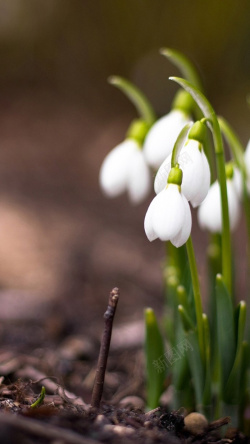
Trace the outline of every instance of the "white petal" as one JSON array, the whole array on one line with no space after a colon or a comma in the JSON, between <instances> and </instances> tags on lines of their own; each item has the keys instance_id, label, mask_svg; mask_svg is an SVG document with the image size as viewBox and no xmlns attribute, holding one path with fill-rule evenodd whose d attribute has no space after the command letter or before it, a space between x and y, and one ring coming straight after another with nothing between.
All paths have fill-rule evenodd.
<instances>
[{"instance_id":1,"label":"white petal","mask_svg":"<svg viewBox=\"0 0 250 444\"><path fill-rule=\"evenodd\" d=\"M127 185L129 197L132 203L137 204L143 201L150 191L151 187L151 174L148 166L145 161L145 159L141 150L138 147L131 158L131 163L129 166L128 179L128 183Z\"/></svg>"},{"instance_id":2,"label":"white petal","mask_svg":"<svg viewBox=\"0 0 250 444\"><path fill-rule=\"evenodd\" d=\"M247 172L250 178L250 139L249 139L245 152L245 160L247 171Z\"/></svg>"},{"instance_id":3,"label":"white petal","mask_svg":"<svg viewBox=\"0 0 250 444\"><path fill-rule=\"evenodd\" d=\"M175 142L181 130L190 120L181 110L173 110L165 116L159 119L152 127L148 133L145 140L144 147L144 153L147 163L154 168L158 169L161 164L164 160L171 152L173 148Z\"/></svg>"},{"instance_id":4,"label":"white petal","mask_svg":"<svg viewBox=\"0 0 250 444\"><path fill-rule=\"evenodd\" d=\"M203 161L201 152L199 149L199 142L193 140L189 140L183 149L182 149L178 159L178 162L183 172L182 188L182 192L188 201L193 199L199 191L203 180Z\"/></svg>"},{"instance_id":5,"label":"white petal","mask_svg":"<svg viewBox=\"0 0 250 444\"><path fill-rule=\"evenodd\" d=\"M243 179L242 174L238 168L234 166L233 183L234 186L237 194L238 198L241 199L243 194Z\"/></svg>"},{"instance_id":6,"label":"white petal","mask_svg":"<svg viewBox=\"0 0 250 444\"><path fill-rule=\"evenodd\" d=\"M161 191L166 187L169 174L169 173L171 169L171 154L170 154L161 165L155 177L154 186L155 193L157 194Z\"/></svg>"},{"instance_id":7,"label":"white petal","mask_svg":"<svg viewBox=\"0 0 250 444\"><path fill-rule=\"evenodd\" d=\"M109 197L115 197L119 195L125 191L127 185L128 173L131 157L133 154L136 145L137 150L137 143L129 138L114 148L106 157L101 167L99 179L100 185L104 193Z\"/></svg>"},{"instance_id":8,"label":"white petal","mask_svg":"<svg viewBox=\"0 0 250 444\"><path fill-rule=\"evenodd\" d=\"M228 180L227 183L228 202L229 208L229 209L230 228L232 232L236 227L239 221L241 212L240 209L240 203L239 198L235 189L235 188L234 184L232 180Z\"/></svg>"},{"instance_id":9,"label":"white petal","mask_svg":"<svg viewBox=\"0 0 250 444\"><path fill-rule=\"evenodd\" d=\"M188 202L184 195L182 195L183 202L185 211L185 215L183 224L181 229L177 236L171 239L171 243L177 248L185 244L189 237L191 232L192 224L192 220L190 207Z\"/></svg>"},{"instance_id":10,"label":"white petal","mask_svg":"<svg viewBox=\"0 0 250 444\"><path fill-rule=\"evenodd\" d=\"M206 197L208 193L210 185L211 179L211 174L209 164L206 156L203 150L202 151L202 161L203 175L201 183L198 191L196 195L191 199L191 203L194 208L200 205Z\"/></svg>"},{"instance_id":11,"label":"white petal","mask_svg":"<svg viewBox=\"0 0 250 444\"><path fill-rule=\"evenodd\" d=\"M222 216L221 203L220 190L219 185L217 180L210 188L207 196L201 205L198 210L198 220L201 227L207 229L211 232L222 232ZM235 229L240 218L240 203L233 183L231 180L227 180L227 187L228 201L229 213L230 227L231 231Z\"/></svg>"},{"instance_id":12,"label":"white petal","mask_svg":"<svg viewBox=\"0 0 250 444\"><path fill-rule=\"evenodd\" d=\"M153 215L155 204L155 202L157 206L156 196L151 203L149 207L145 216L144 223L144 227L146 235L148 238L150 242L151 242L157 238L158 236L155 232L153 228Z\"/></svg>"},{"instance_id":13,"label":"white petal","mask_svg":"<svg viewBox=\"0 0 250 444\"><path fill-rule=\"evenodd\" d=\"M207 196L200 206L198 210L198 221L202 229L207 229L211 232L221 232L222 223L221 212L220 190L219 185L217 181L212 184L209 190Z\"/></svg>"},{"instance_id":14,"label":"white petal","mask_svg":"<svg viewBox=\"0 0 250 444\"><path fill-rule=\"evenodd\" d=\"M169 240L174 237L178 234L182 227L185 215L185 211L181 194L177 185L169 184L166 189L160 192L155 198L155 202L154 209L152 217L152 224L154 232L156 233L161 240L165 241Z\"/></svg>"}]
</instances>

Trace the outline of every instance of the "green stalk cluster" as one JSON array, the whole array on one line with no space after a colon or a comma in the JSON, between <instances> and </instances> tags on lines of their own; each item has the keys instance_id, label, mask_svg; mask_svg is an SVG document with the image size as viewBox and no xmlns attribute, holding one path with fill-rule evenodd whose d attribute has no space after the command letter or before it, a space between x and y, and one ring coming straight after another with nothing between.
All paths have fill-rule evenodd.
<instances>
[{"instance_id":1,"label":"green stalk cluster","mask_svg":"<svg viewBox=\"0 0 250 444\"><path fill-rule=\"evenodd\" d=\"M211 105L200 90L200 83L190 64L181 54L171 50L165 50L161 52L171 59L191 82L180 78L171 78L190 94L203 114L203 121L211 131L213 143L217 175L220 187L222 207L222 235L211 235L208 250L209 315L203 313L200 285L194 250L190 237L186 244L186 250L182 247L177 249L168 242L166 260L163 272L166 297L166 311L164 319L165 332L167 337L166 365L160 374L161 382L163 371L167 381L175 388L171 407L176 409L184 407L190 410L196 410L206 415L209 420L214 420L224 415L229 415L233 426L247 429L249 425L244 415L249 405L250 388L249 383L249 342L245 332L246 316L246 303L242 301L235 305L235 293L233 282L232 240L230 231L226 177L226 166L222 134L230 147L233 159L242 174L243 184L243 201L246 217L248 236L248 255L250 251L250 209L246 183L247 176L243 153L243 147L227 122L223 118L218 119ZM177 140L172 157L172 168L177 164L178 151L190 128L186 126ZM149 405L152 409L158 405L159 398ZM213 162L213 155L210 150L209 157ZM160 343L164 343L161 335ZM157 345L152 341L153 348Z\"/></svg>"},{"instance_id":2,"label":"green stalk cluster","mask_svg":"<svg viewBox=\"0 0 250 444\"><path fill-rule=\"evenodd\" d=\"M187 137L199 141L201 137L211 169L212 179L218 178L220 189L222 220L222 234L211 235L207 252L208 266L208 282L209 308L208 315L203 312L201 293L194 248L190 237L184 246L177 249L169 241L166 246L166 261L163 268L164 283L166 296L166 307L163 324L167 341L165 340L153 310L149 308L145 310L145 326L146 338L145 343L147 394L148 407L152 409L158 406L161 393L171 384L174 389L174 394L170 408L177 409L184 406L189 411L196 410L206 415L209 420L214 420L224 415L231 415L232 425L247 429L250 425L244 413L249 409L250 389L249 341L250 329L245 334L246 314L246 303L242 301L235 305L234 273L227 190L227 178L233 178L235 164L242 174L243 198L248 237L248 263L250 267L250 209L247 185L247 173L244 157L244 149L228 123L223 119L218 117L204 94L199 74L193 64L181 53L172 49L164 49L160 52L180 69L185 79L175 77L170 78L182 87L177 93L173 102L173 108L192 114L199 122L186 124L180 133L173 148L170 173L168 181L181 187L182 179L182 171L179 167L178 158ZM122 90L135 106L139 114L139 119L135 120L130 127L127 136L136 140L142 148L145 137L156 119L154 111L148 100L137 87L121 77L111 77L110 82ZM231 151L233 162L226 167L222 135L226 139ZM207 128L212 132L209 139Z\"/></svg>"}]
</instances>

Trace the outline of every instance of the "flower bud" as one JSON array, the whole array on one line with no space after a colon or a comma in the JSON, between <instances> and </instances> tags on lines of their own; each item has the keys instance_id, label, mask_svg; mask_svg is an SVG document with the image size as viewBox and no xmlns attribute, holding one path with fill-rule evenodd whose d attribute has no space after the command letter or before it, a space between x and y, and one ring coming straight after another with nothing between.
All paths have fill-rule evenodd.
<instances>
[{"instance_id":1,"label":"flower bud","mask_svg":"<svg viewBox=\"0 0 250 444\"><path fill-rule=\"evenodd\" d=\"M207 129L205 124L204 123L200 121L196 121L190 130L188 135L188 139L199 141L203 146L205 142Z\"/></svg>"}]
</instances>

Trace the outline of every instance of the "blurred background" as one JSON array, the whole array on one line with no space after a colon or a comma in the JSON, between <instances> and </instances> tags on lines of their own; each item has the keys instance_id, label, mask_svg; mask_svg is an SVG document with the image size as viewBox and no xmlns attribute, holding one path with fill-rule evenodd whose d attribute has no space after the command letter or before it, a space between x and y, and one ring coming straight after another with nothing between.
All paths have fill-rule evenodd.
<instances>
[{"instance_id":1,"label":"blurred background","mask_svg":"<svg viewBox=\"0 0 250 444\"><path fill-rule=\"evenodd\" d=\"M136 116L133 107L121 93L107 83L108 75L115 74L127 77L142 89L152 102L159 116L168 112L177 87L168 80L168 76L181 74L158 52L161 47L171 47L182 51L194 61L202 76L208 96L217 111L229 119L245 145L249 137L250 110L245 99L250 91L250 4L248 0L206 1L190 0L0 0L0 286L1 318L32 317L53 302L61 310L75 317L76 321L101 319L108 292L115 286L121 287L120 316L126 319L137 319L146 304L158 309L162 303L161 273L160 266L164 251L160 242L149 243L143 231L143 219L150 199L138 207L131 207L126 196L110 201L102 197L98 184L98 170L107 152L123 139L131 119ZM194 230L194 235L200 243L199 233ZM240 239L239 249L245 241Z\"/></svg>"}]
</instances>

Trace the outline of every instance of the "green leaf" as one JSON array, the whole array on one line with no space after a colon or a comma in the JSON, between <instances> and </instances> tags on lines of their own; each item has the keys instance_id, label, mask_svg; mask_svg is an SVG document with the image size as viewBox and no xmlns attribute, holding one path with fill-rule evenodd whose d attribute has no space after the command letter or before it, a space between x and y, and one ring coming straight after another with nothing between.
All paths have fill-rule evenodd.
<instances>
[{"instance_id":1,"label":"green leaf","mask_svg":"<svg viewBox=\"0 0 250 444\"><path fill-rule=\"evenodd\" d=\"M244 339L244 335L246 319L246 305L244 301L241 301L238 306L236 310L236 328L237 334L236 341L237 343L236 354L232 370L229 377L226 387L225 394L225 399L228 403L237 404L239 403L242 396L242 382L241 378L242 374L242 363L243 357Z\"/></svg>"},{"instance_id":2,"label":"green leaf","mask_svg":"<svg viewBox=\"0 0 250 444\"><path fill-rule=\"evenodd\" d=\"M161 54L166 57L179 69L183 76L184 77L191 83L199 89L201 90L203 89L201 80L197 70L193 63L192 63L188 57L187 57L182 53L176 50L168 48L162 48L160 51Z\"/></svg>"},{"instance_id":3,"label":"green leaf","mask_svg":"<svg viewBox=\"0 0 250 444\"><path fill-rule=\"evenodd\" d=\"M208 319L206 314L203 313L203 322L204 332L205 354L205 385L203 395L203 405L210 406L211 406L211 354L210 335L210 331Z\"/></svg>"},{"instance_id":4,"label":"green leaf","mask_svg":"<svg viewBox=\"0 0 250 444\"><path fill-rule=\"evenodd\" d=\"M241 143L239 139L227 121L223 118L219 116L219 124L222 132L228 144L236 164L240 170L242 175L243 183L243 203L246 220L248 239L248 246L247 250L248 254L248 261L250 261L249 255L250 249L250 215L249 196L247 188L247 171L244 154L244 148Z\"/></svg>"},{"instance_id":5,"label":"green leaf","mask_svg":"<svg viewBox=\"0 0 250 444\"><path fill-rule=\"evenodd\" d=\"M38 399L32 404L31 403L30 408L36 408L40 406L43 402L45 397L46 391L45 387L43 385L41 391L41 392Z\"/></svg>"},{"instance_id":6,"label":"green leaf","mask_svg":"<svg viewBox=\"0 0 250 444\"><path fill-rule=\"evenodd\" d=\"M145 311L145 331L146 335L145 342L146 367L147 389L147 405L150 409L154 409L158 406L159 400L163 390L163 384L165 377L167 365L166 358L164 354L164 344L153 309L147 308Z\"/></svg>"},{"instance_id":7,"label":"green leaf","mask_svg":"<svg viewBox=\"0 0 250 444\"><path fill-rule=\"evenodd\" d=\"M204 369L201 358L197 332L191 330L187 332L186 337L187 340L190 345L190 349L187 350L187 355L193 383L194 388L195 392L196 404L196 409L199 411L203 411L203 404L204 382L205 384L204 377Z\"/></svg>"},{"instance_id":8,"label":"green leaf","mask_svg":"<svg viewBox=\"0 0 250 444\"><path fill-rule=\"evenodd\" d=\"M133 103L142 119L146 121L150 126L156 121L156 116L154 111L150 103L143 93L133 84L126 79L118 76L111 76L108 80L110 84L111 84L119 88L130 100Z\"/></svg>"},{"instance_id":9,"label":"green leaf","mask_svg":"<svg viewBox=\"0 0 250 444\"><path fill-rule=\"evenodd\" d=\"M177 288L177 292L178 304L179 305L183 306L188 313L189 310L189 306L186 289L185 288L183 285L179 285Z\"/></svg>"},{"instance_id":10,"label":"green leaf","mask_svg":"<svg viewBox=\"0 0 250 444\"><path fill-rule=\"evenodd\" d=\"M218 344L220 362L221 370L221 386L223 399L225 394L225 387L232 369L235 358L236 351L235 328L233 308L232 299L229 294L224 282L223 278L219 273L216 277L216 284L217 322Z\"/></svg>"},{"instance_id":11,"label":"green leaf","mask_svg":"<svg viewBox=\"0 0 250 444\"><path fill-rule=\"evenodd\" d=\"M178 306L178 311L180 315L184 330L187 332L191 330L195 330L195 326L191 318L185 308L181 305Z\"/></svg>"},{"instance_id":12,"label":"green leaf","mask_svg":"<svg viewBox=\"0 0 250 444\"><path fill-rule=\"evenodd\" d=\"M204 95L200 90L184 79L177 77L169 77L171 78L169 79L174 81L184 88L194 99L200 108L206 118L212 121L213 121L215 114L215 113L211 105Z\"/></svg>"}]
</instances>

